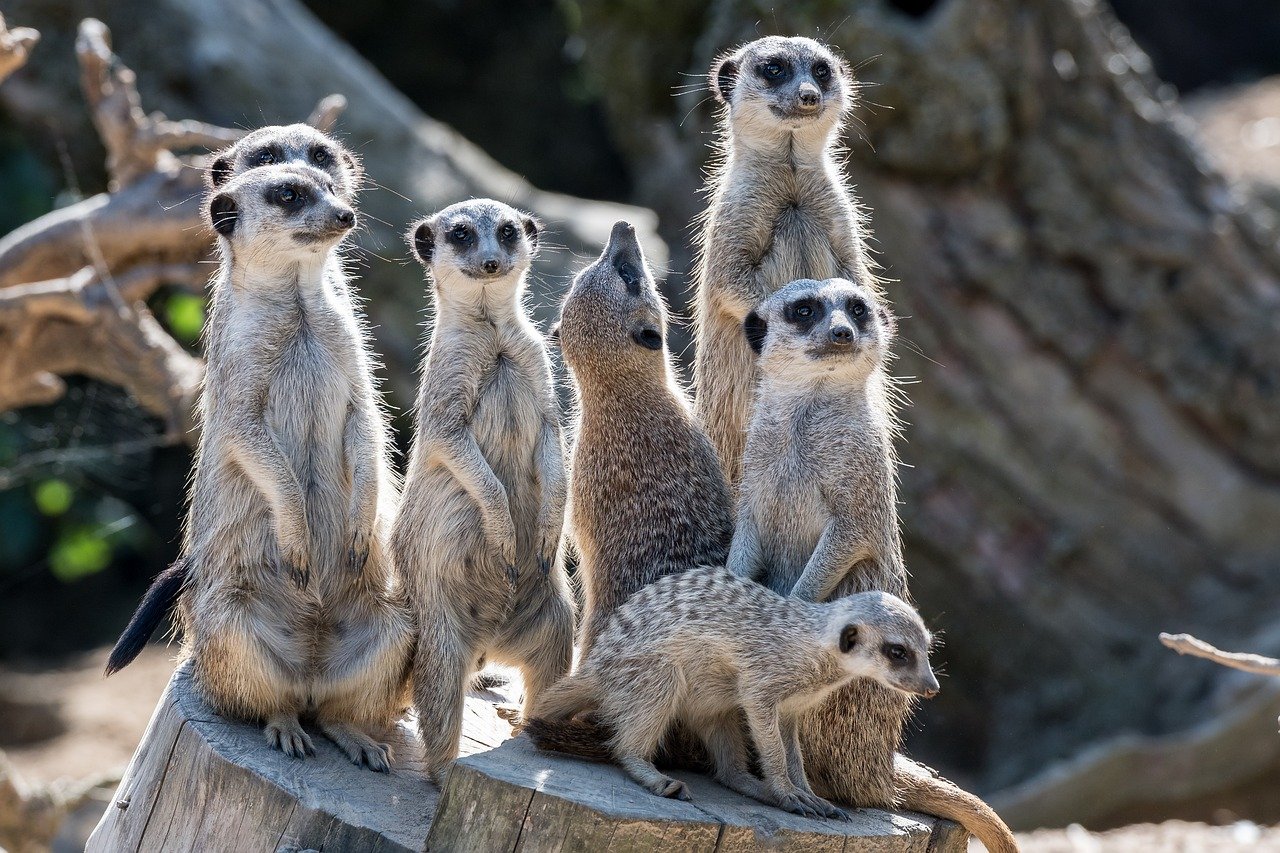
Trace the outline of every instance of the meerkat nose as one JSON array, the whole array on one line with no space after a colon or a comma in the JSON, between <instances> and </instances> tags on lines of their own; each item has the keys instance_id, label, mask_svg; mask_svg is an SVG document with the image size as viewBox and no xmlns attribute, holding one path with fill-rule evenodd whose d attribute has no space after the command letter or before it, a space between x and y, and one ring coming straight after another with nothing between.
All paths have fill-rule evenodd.
<instances>
[{"instance_id":1,"label":"meerkat nose","mask_svg":"<svg viewBox=\"0 0 1280 853\"><path fill-rule=\"evenodd\" d=\"M355 221L355 212L349 208L340 208L335 212L334 217L339 224L346 227L351 227Z\"/></svg>"},{"instance_id":2,"label":"meerkat nose","mask_svg":"<svg viewBox=\"0 0 1280 853\"><path fill-rule=\"evenodd\" d=\"M820 93L816 86L806 83L801 86L799 94L799 99L802 105L807 106L816 106L820 100Z\"/></svg>"},{"instance_id":3,"label":"meerkat nose","mask_svg":"<svg viewBox=\"0 0 1280 853\"><path fill-rule=\"evenodd\" d=\"M487 273L492 274L497 272L499 268L499 264L498 259L490 258L483 261L482 266L483 270Z\"/></svg>"},{"instance_id":4,"label":"meerkat nose","mask_svg":"<svg viewBox=\"0 0 1280 853\"><path fill-rule=\"evenodd\" d=\"M635 230L633 225L629 222L620 220L615 223L612 229L608 245L612 248L623 241L635 242Z\"/></svg>"},{"instance_id":5,"label":"meerkat nose","mask_svg":"<svg viewBox=\"0 0 1280 853\"><path fill-rule=\"evenodd\" d=\"M843 325L833 325L829 332L829 338L832 343L838 345L847 345L852 343L853 339L853 331L851 327Z\"/></svg>"}]
</instances>

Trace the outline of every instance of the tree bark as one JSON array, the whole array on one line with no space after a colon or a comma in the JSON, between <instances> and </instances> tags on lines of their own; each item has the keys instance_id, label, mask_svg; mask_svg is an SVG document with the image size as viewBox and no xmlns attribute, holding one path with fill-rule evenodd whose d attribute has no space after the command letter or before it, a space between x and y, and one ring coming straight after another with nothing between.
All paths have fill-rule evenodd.
<instances>
[{"instance_id":1,"label":"tree bark","mask_svg":"<svg viewBox=\"0 0 1280 853\"><path fill-rule=\"evenodd\" d=\"M902 458L902 511L913 590L928 621L947 635L938 657L950 676L940 698L921 709L926 730L911 741L918 752L988 790L1026 779L1053 761L1118 732L1159 735L1184 729L1207 715L1240 685L1165 653L1153 638L1173 624L1245 647L1273 616L1256 603L1280 592L1280 524L1280 262L1275 237L1206 162L1171 94L1103 4L1065 0L758 4L729 1L710 6L586 3L583 28L588 61L600 77L615 128L673 247L673 268L689 269L686 232L714 124L704 85L673 99L672 88L701 80L715 52L766 33L809 34L836 44L859 70L863 104L848 134L851 174L872 214L873 243L902 326L894 372L912 382Z\"/></svg>"}]
</instances>

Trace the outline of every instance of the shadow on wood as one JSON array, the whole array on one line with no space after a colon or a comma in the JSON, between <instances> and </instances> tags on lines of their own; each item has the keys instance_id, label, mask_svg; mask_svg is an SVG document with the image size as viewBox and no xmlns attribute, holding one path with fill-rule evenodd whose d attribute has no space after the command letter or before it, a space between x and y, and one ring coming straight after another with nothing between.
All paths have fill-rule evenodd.
<instances>
[{"instance_id":1,"label":"shadow on wood","mask_svg":"<svg viewBox=\"0 0 1280 853\"><path fill-rule=\"evenodd\" d=\"M693 803L654 798L613 767L539 752L524 738L510 739L511 727L498 716L491 701L503 698L494 693L473 693L467 700L461 758L452 771L442 794L424 779L411 721L403 721L392 735L396 769L385 775L355 767L327 740L315 733L316 757L298 761L268 748L257 725L222 718L208 709L194 694L188 669L183 665L169 684L112 802L86 846L88 851L161 850L293 851L297 850L444 851L756 850L871 851L878 853L962 853L968 837L956 824L927 817L858 809L851 823L805 819L744 798L697 774L678 773L690 785Z\"/></svg>"}]
</instances>

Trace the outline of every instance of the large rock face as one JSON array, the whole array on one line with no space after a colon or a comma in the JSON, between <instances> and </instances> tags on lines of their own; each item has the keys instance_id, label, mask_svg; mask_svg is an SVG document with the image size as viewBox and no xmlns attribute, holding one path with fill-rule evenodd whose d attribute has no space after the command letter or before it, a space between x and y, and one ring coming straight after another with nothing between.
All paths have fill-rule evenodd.
<instances>
[{"instance_id":1,"label":"large rock face","mask_svg":"<svg viewBox=\"0 0 1280 853\"><path fill-rule=\"evenodd\" d=\"M732 0L712 5L585 3L582 26L588 61L600 77L618 133L671 243L677 269L688 268L687 228L713 123L708 94L696 86L717 51L768 32L813 34L837 44L858 70L864 104L849 132L850 172L871 212L874 242L902 328L895 373L910 380L901 504L914 589L928 622L945 631L943 696L924 707L916 749L989 789L1027 778L1050 762L1117 733L1179 731L1228 701L1235 683L1163 650L1154 640L1158 630L1189 630L1243 649L1273 614L1256 606L1279 592L1280 525L1280 263L1274 239L1204 163L1170 94L1103 5L1067 0L759 4ZM696 90L673 99L673 86Z\"/></svg>"}]
</instances>

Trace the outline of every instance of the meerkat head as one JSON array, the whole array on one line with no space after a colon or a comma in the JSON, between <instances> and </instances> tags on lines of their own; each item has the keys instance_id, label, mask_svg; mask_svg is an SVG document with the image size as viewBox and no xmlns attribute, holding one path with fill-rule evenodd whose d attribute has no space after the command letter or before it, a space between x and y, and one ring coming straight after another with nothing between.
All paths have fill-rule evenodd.
<instances>
[{"instance_id":1,"label":"meerkat head","mask_svg":"<svg viewBox=\"0 0 1280 853\"><path fill-rule=\"evenodd\" d=\"M929 664L929 652L933 639L916 610L905 601L889 593L876 591L856 594L838 600L827 629L845 671L855 678L870 678L887 687L909 694L932 698L939 690L939 684Z\"/></svg>"},{"instance_id":2,"label":"meerkat head","mask_svg":"<svg viewBox=\"0 0 1280 853\"><path fill-rule=\"evenodd\" d=\"M559 344L569 367L576 372L599 365L615 369L628 365L665 371L667 362L664 350L666 330L666 311L632 224L620 220L613 227L608 243L597 260L577 274L562 307L560 320L553 329L552 336Z\"/></svg>"},{"instance_id":3,"label":"meerkat head","mask_svg":"<svg viewBox=\"0 0 1280 853\"><path fill-rule=\"evenodd\" d=\"M432 281L438 293L480 300L487 294L517 295L523 286L524 276L537 252L541 225L534 217L495 200L482 199L457 203L413 225L408 233L408 241L415 256L430 273Z\"/></svg>"},{"instance_id":4,"label":"meerkat head","mask_svg":"<svg viewBox=\"0 0 1280 853\"><path fill-rule=\"evenodd\" d=\"M896 326L893 316L870 289L843 279L813 280L803 279L789 283L762 302L744 321L744 332L750 346L759 357L761 370L768 377L798 379L832 374L841 379L863 380L884 363Z\"/></svg>"},{"instance_id":5,"label":"meerkat head","mask_svg":"<svg viewBox=\"0 0 1280 853\"><path fill-rule=\"evenodd\" d=\"M783 130L795 131L813 128L824 137L839 124L852 104L854 87L852 75L847 63L830 48L810 38L769 36L751 42L718 58L710 69L710 87L717 100L727 105L729 121L737 135Z\"/></svg>"},{"instance_id":6,"label":"meerkat head","mask_svg":"<svg viewBox=\"0 0 1280 853\"><path fill-rule=\"evenodd\" d=\"M336 195L329 179L311 167L294 165L255 168L227 182L212 192L206 208L209 223L231 254L243 257L250 254L272 264L303 260L311 256L325 254L340 242L355 226L357 215L346 199Z\"/></svg>"},{"instance_id":7,"label":"meerkat head","mask_svg":"<svg viewBox=\"0 0 1280 853\"><path fill-rule=\"evenodd\" d=\"M258 167L289 164L312 167L325 174L332 185L330 191L347 201L352 202L363 177L361 166L353 153L326 134L306 124L295 124L286 126L269 126L255 130L215 155L207 174L209 189L218 189L232 179Z\"/></svg>"}]
</instances>

